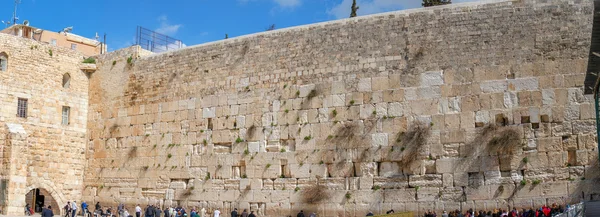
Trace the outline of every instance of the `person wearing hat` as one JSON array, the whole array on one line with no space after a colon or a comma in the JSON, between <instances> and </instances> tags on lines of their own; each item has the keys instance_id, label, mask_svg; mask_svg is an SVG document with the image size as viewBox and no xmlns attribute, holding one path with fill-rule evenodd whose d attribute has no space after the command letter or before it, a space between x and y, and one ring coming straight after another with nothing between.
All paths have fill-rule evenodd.
<instances>
[{"instance_id":1,"label":"person wearing hat","mask_svg":"<svg viewBox=\"0 0 600 217\"><path fill-rule=\"evenodd\" d=\"M231 217L238 217L237 208L233 208L235 209L231 212Z\"/></svg>"},{"instance_id":2,"label":"person wearing hat","mask_svg":"<svg viewBox=\"0 0 600 217\"><path fill-rule=\"evenodd\" d=\"M250 217L258 217L254 214L254 210L253 212L252 210L249 216Z\"/></svg>"}]
</instances>

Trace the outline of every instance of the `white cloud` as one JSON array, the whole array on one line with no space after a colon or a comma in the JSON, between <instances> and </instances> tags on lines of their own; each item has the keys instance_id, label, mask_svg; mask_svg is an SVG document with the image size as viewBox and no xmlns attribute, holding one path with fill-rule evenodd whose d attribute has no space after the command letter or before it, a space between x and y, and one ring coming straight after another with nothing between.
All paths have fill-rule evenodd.
<instances>
[{"instance_id":1,"label":"white cloud","mask_svg":"<svg viewBox=\"0 0 600 217\"><path fill-rule=\"evenodd\" d=\"M280 7L283 8L294 8L301 5L302 4L302 0L271 0L275 3ZM257 1L255 0L239 0L237 1L243 4L253 1Z\"/></svg>"},{"instance_id":2,"label":"white cloud","mask_svg":"<svg viewBox=\"0 0 600 217\"><path fill-rule=\"evenodd\" d=\"M418 0L357 0L357 5L359 6L358 15L365 15L378 13L397 10L415 8L421 7L422 1ZM327 13L333 16L338 19L344 18L348 18L350 14L350 9L352 4L352 0L343 0L341 3L328 10ZM474 1L476 0L455 0L454 3Z\"/></svg>"},{"instance_id":3,"label":"white cloud","mask_svg":"<svg viewBox=\"0 0 600 217\"><path fill-rule=\"evenodd\" d=\"M157 20L159 21L159 28L155 29L156 32L167 35L175 35L182 26L181 24L170 24L166 15L161 15L163 16L159 16Z\"/></svg>"}]
</instances>

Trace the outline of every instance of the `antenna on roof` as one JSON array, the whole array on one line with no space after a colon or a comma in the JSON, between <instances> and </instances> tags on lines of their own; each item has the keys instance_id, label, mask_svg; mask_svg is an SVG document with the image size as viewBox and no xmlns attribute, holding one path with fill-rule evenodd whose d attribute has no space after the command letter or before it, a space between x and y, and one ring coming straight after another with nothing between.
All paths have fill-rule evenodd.
<instances>
[{"instance_id":1,"label":"antenna on roof","mask_svg":"<svg viewBox=\"0 0 600 217\"><path fill-rule=\"evenodd\" d=\"M13 19L13 25L15 25L16 24L18 19L20 19L17 16L17 5L21 3L21 1L19 0L15 0L14 8Z\"/></svg>"},{"instance_id":2,"label":"antenna on roof","mask_svg":"<svg viewBox=\"0 0 600 217\"><path fill-rule=\"evenodd\" d=\"M5 28L8 27L9 24L10 26L11 22L9 21L1 21L4 25L5 23Z\"/></svg>"},{"instance_id":3,"label":"antenna on roof","mask_svg":"<svg viewBox=\"0 0 600 217\"><path fill-rule=\"evenodd\" d=\"M62 32L66 34L67 33L71 32L73 29L72 25L71 27L67 27L62 30Z\"/></svg>"}]
</instances>

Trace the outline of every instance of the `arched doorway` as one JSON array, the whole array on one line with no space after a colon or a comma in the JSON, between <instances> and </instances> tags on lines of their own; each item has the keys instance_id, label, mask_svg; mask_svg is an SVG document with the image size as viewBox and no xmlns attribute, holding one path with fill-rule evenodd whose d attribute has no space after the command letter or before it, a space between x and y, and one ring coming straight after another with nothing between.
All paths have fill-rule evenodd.
<instances>
[{"instance_id":1,"label":"arched doorway","mask_svg":"<svg viewBox=\"0 0 600 217\"><path fill-rule=\"evenodd\" d=\"M26 195L26 203L30 205L34 210L34 212L39 213L42 211L42 207L47 206L51 206L53 211L55 215L60 215L60 207L57 202L51 195L48 191L42 188L37 188L30 190Z\"/></svg>"}]
</instances>

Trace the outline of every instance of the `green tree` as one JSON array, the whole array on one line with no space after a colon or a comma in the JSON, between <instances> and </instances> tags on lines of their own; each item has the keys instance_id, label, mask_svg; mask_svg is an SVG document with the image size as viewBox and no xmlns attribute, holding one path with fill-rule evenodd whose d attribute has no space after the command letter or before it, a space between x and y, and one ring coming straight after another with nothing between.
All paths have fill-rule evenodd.
<instances>
[{"instance_id":1,"label":"green tree","mask_svg":"<svg viewBox=\"0 0 600 217\"><path fill-rule=\"evenodd\" d=\"M422 6L425 7L435 6L442 5L451 4L452 2L452 0L423 0Z\"/></svg>"},{"instance_id":2,"label":"green tree","mask_svg":"<svg viewBox=\"0 0 600 217\"><path fill-rule=\"evenodd\" d=\"M228 34L225 34L225 39L228 39Z\"/></svg>"},{"instance_id":3,"label":"green tree","mask_svg":"<svg viewBox=\"0 0 600 217\"><path fill-rule=\"evenodd\" d=\"M352 6L351 7L351 11L350 18L355 17L357 16L357 12L359 8L356 4L356 0L353 0Z\"/></svg>"}]
</instances>

